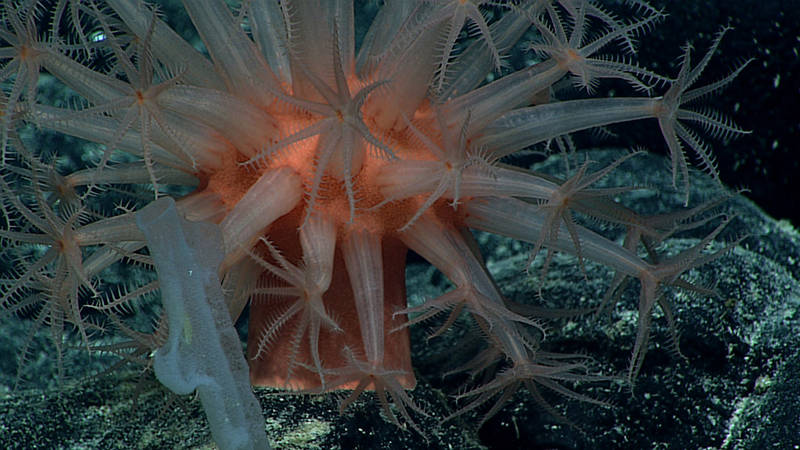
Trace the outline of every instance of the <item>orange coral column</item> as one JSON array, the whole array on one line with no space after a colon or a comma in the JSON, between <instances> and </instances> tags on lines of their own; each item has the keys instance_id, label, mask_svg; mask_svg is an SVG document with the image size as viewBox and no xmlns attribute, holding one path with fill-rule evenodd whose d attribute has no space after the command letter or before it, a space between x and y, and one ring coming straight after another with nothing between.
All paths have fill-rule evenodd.
<instances>
[{"instance_id":1,"label":"orange coral column","mask_svg":"<svg viewBox=\"0 0 800 450\"><path fill-rule=\"evenodd\" d=\"M257 300L251 301L249 322L247 355L250 366L250 378L253 385L316 391L322 388L319 374L295 364L289 377L289 367L292 360L292 339L300 319L296 317L284 324L276 339L259 359L254 359L262 331L287 306L276 300ZM411 363L409 337L407 328L390 333L391 329L398 327L407 320L403 314L393 318L393 313L406 307L405 274L406 246L396 238L385 237L382 242L383 273L385 298L384 303L384 368L388 370L400 370L406 372L405 376L398 377L398 381L406 388L413 388L416 383ZM339 325L344 332L334 332L323 327L319 336L319 353L324 369L337 369L348 365L343 352L347 346L359 360L365 358L358 316L349 279L341 249L337 245L331 284L322 299L330 315ZM288 260L296 264L302 260L296 221L284 217L270 228L270 238ZM306 333L301 341L296 361L309 367L314 367L310 349L309 337ZM356 381L338 388L355 388Z\"/></svg>"}]
</instances>

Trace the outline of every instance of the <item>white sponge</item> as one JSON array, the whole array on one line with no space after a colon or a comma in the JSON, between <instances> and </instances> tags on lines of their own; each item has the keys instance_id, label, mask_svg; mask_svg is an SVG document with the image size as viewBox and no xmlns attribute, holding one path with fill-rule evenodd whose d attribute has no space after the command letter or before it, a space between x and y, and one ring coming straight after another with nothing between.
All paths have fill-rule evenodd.
<instances>
[{"instance_id":1,"label":"white sponge","mask_svg":"<svg viewBox=\"0 0 800 450\"><path fill-rule=\"evenodd\" d=\"M233 326L223 295L217 271L223 256L223 244L219 227L213 224L187 221L178 215L173 199L165 197L151 203L136 214L137 225L143 232L157 272L164 307L167 315L169 334L166 344L156 351L154 363L155 374L159 381L176 394L185 395L197 390L208 419L214 440L221 449L247 449L260 450L269 448L260 406L251 389L247 364L244 358L241 343Z\"/></svg>"}]
</instances>

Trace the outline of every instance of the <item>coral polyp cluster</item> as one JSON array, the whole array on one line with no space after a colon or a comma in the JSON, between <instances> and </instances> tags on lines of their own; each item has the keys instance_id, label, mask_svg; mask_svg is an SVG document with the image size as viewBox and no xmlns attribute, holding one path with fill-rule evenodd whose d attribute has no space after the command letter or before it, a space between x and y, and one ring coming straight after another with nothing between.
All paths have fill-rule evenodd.
<instances>
[{"instance_id":1,"label":"coral polyp cluster","mask_svg":"<svg viewBox=\"0 0 800 450\"><path fill-rule=\"evenodd\" d=\"M486 416L491 416L522 386L543 403L542 387L573 398L599 402L569 388L570 381L610 379L590 371L583 356L548 352L545 330L552 315L531 312L504 298L487 270L471 230L494 233L531 243L531 258L544 252L543 277L555 252L573 255L581 271L587 259L609 267L615 274L602 305L607 305L633 279L640 284L638 328L626 377L633 381L646 353L651 317L656 305L672 318L667 286L709 292L686 281L681 275L721 254L703 252L726 224L713 214L716 201L666 215L644 216L614 200L635 188L597 185L636 151L603 168L586 161L557 178L510 165L508 157L532 149L562 152L565 161L575 161L571 133L639 120L656 123L670 153L674 186L689 200L687 150L714 176L713 157L696 126L715 137L726 138L745 132L716 111L692 108L691 102L725 88L745 64L723 79L698 87L698 81L726 30L721 31L696 63L688 46L675 79L633 63L637 42L663 15L643 0L629 0L613 9L598 1L388 1L374 14L360 12L349 0L244 1L233 11L224 0L186 0L183 5L200 39L188 42L167 25L156 5L133 0L25 0L5 3L0 29L2 98L2 238L12 275L2 279L1 313L32 317L35 329L47 325L59 349L66 330L76 328L88 348L99 335L114 334L124 341L103 348L144 364L170 333L162 314L151 329L135 328L131 316L157 302L158 279L121 287L107 281L129 265L152 272L153 260L134 217L151 199L171 195L185 220L217 223L225 241L219 275L232 319L248 314L247 352L251 383L320 393L340 389L354 390L345 405L365 390L374 390L390 420L400 423L388 404L388 394L405 421L418 430L411 412L425 414L406 391L416 385L410 354L408 327L444 314L437 336L463 318L470 321L483 346L460 370L488 375L461 396L469 400L458 414L494 401ZM406 303L404 269L409 248L448 277L454 289L413 308ZM673 233L712 220L721 222L705 240L677 255L660 255L657 244ZM56 148L36 147L39 130L48 130L93 143L83 158L87 167L76 167ZM598 85L609 79L628 85L634 96L591 97ZM589 218L626 233L621 244L585 226ZM47 102L40 86L58 86L70 100ZM509 60L507 54L527 50L528 58Z\"/></svg>"}]
</instances>

